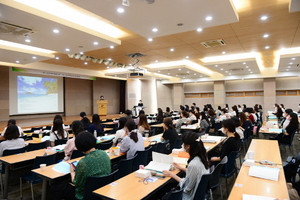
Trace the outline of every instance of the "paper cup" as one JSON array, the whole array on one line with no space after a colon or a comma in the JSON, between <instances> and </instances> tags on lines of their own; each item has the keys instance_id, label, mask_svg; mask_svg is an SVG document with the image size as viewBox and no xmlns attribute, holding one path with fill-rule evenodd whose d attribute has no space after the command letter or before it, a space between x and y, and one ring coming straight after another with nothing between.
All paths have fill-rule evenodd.
<instances>
[{"instance_id":1,"label":"paper cup","mask_svg":"<svg viewBox=\"0 0 300 200\"><path fill-rule=\"evenodd\" d=\"M252 159L253 161L254 157L254 151L248 151L247 156L248 154L248 159Z\"/></svg>"},{"instance_id":2,"label":"paper cup","mask_svg":"<svg viewBox=\"0 0 300 200\"><path fill-rule=\"evenodd\" d=\"M110 155L117 156L121 155L120 154L120 148L116 147L111 147L109 151L110 151Z\"/></svg>"},{"instance_id":3,"label":"paper cup","mask_svg":"<svg viewBox=\"0 0 300 200\"><path fill-rule=\"evenodd\" d=\"M149 137L149 133L145 133L145 137L148 138Z\"/></svg>"},{"instance_id":4,"label":"paper cup","mask_svg":"<svg viewBox=\"0 0 300 200\"><path fill-rule=\"evenodd\" d=\"M45 171L46 167L46 164L40 164L40 167L41 171Z\"/></svg>"}]
</instances>

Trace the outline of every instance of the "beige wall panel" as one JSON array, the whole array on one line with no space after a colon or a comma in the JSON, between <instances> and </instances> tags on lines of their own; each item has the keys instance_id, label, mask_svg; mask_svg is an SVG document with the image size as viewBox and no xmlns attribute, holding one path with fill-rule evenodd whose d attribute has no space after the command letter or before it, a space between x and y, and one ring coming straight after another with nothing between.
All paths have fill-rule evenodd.
<instances>
[{"instance_id":1,"label":"beige wall panel","mask_svg":"<svg viewBox=\"0 0 300 200\"><path fill-rule=\"evenodd\" d=\"M184 93L200 93L213 92L214 90L214 83L212 82L202 82L200 83L185 83L184 86Z\"/></svg>"},{"instance_id":2,"label":"beige wall panel","mask_svg":"<svg viewBox=\"0 0 300 200\"><path fill-rule=\"evenodd\" d=\"M291 90L295 89L300 90L300 77L284 77L282 78L276 78L276 90Z\"/></svg>"},{"instance_id":3,"label":"beige wall panel","mask_svg":"<svg viewBox=\"0 0 300 200\"><path fill-rule=\"evenodd\" d=\"M213 107L216 107L220 105L221 107L225 106L225 99L226 95L225 90L225 85L224 81L217 81L215 82L214 83L214 96Z\"/></svg>"},{"instance_id":4,"label":"beige wall panel","mask_svg":"<svg viewBox=\"0 0 300 200\"><path fill-rule=\"evenodd\" d=\"M145 107L147 107L143 110L148 114L153 113L157 113L157 107L158 109L157 100L157 92L156 81L154 78L152 79L141 80L141 98Z\"/></svg>"},{"instance_id":5,"label":"beige wall panel","mask_svg":"<svg viewBox=\"0 0 300 200\"><path fill-rule=\"evenodd\" d=\"M0 101L0 121L5 121L9 119L9 72L10 68L2 66L0 66Z\"/></svg>"},{"instance_id":6,"label":"beige wall panel","mask_svg":"<svg viewBox=\"0 0 300 200\"><path fill-rule=\"evenodd\" d=\"M161 84L163 83L159 80L156 81L157 91L157 107L163 108L162 109L164 112L166 108L166 107L170 107L171 110L175 110L179 108L177 108L173 107L173 97L172 99L173 91L173 84Z\"/></svg>"},{"instance_id":7,"label":"beige wall panel","mask_svg":"<svg viewBox=\"0 0 300 200\"><path fill-rule=\"evenodd\" d=\"M266 111L271 111L275 109L273 107L276 102L276 82L275 78L267 78L269 79L264 79L264 103L263 108L266 114Z\"/></svg>"},{"instance_id":8,"label":"beige wall panel","mask_svg":"<svg viewBox=\"0 0 300 200\"><path fill-rule=\"evenodd\" d=\"M181 104L182 105L184 102L184 95L183 84L181 83L177 83L179 84L174 84L173 87L173 106L174 110L177 110Z\"/></svg>"},{"instance_id":9,"label":"beige wall panel","mask_svg":"<svg viewBox=\"0 0 300 200\"><path fill-rule=\"evenodd\" d=\"M200 108L201 109L203 109L204 105L208 104L212 104L214 102L214 98L185 98L184 103L186 105L192 106L192 103L196 103L196 106ZM178 107L177 109L179 109Z\"/></svg>"},{"instance_id":10,"label":"beige wall panel","mask_svg":"<svg viewBox=\"0 0 300 200\"><path fill-rule=\"evenodd\" d=\"M243 91L262 91L263 89L263 79L252 79L250 80L241 80L225 81L225 88L226 92Z\"/></svg>"},{"instance_id":11,"label":"beige wall panel","mask_svg":"<svg viewBox=\"0 0 300 200\"><path fill-rule=\"evenodd\" d=\"M299 105L300 103L300 96L277 96L276 98L276 102L279 104L284 104L285 108L290 108L294 111L298 112L300 109Z\"/></svg>"}]
</instances>

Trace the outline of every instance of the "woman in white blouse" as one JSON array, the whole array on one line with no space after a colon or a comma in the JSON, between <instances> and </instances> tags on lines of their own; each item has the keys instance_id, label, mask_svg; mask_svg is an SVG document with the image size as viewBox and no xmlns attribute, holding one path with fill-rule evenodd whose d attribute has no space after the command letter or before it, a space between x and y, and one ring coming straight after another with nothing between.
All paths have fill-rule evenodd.
<instances>
[{"instance_id":1,"label":"woman in white blouse","mask_svg":"<svg viewBox=\"0 0 300 200\"><path fill-rule=\"evenodd\" d=\"M5 133L8 126L12 125L16 125L16 120L14 119L10 119L9 121L8 119L7 127L5 127L2 133L2 135L3 137ZM17 126L19 132L19 136L23 136L24 133L21 127L19 126Z\"/></svg>"},{"instance_id":2,"label":"woman in white blouse","mask_svg":"<svg viewBox=\"0 0 300 200\"><path fill-rule=\"evenodd\" d=\"M51 131L50 136L51 146L55 146L55 140L68 139L68 132L63 129L62 124L63 124L61 120L60 119L56 119L54 122L53 127Z\"/></svg>"},{"instance_id":3,"label":"woman in white blouse","mask_svg":"<svg viewBox=\"0 0 300 200\"><path fill-rule=\"evenodd\" d=\"M185 178L181 178L172 172L166 170L162 172L166 176L174 178L175 180L179 182L179 186L183 189L183 193L182 200L188 200L193 199L197 189L197 187L201 180L203 174L209 173L209 165L206 150L201 140L198 139L198 134L194 132L189 132L184 135L182 139L183 143L183 148L190 156L187 168L183 167L176 163L172 163L176 168L185 172L186 172Z\"/></svg>"},{"instance_id":4,"label":"woman in white blouse","mask_svg":"<svg viewBox=\"0 0 300 200\"><path fill-rule=\"evenodd\" d=\"M118 123L119 125L118 124L118 129L116 133L115 138L114 137L113 142L114 146L117 145L118 139L122 139L125 135L126 131L125 128L125 124L127 120L127 118L125 117L121 117L123 118L120 118Z\"/></svg>"}]
</instances>

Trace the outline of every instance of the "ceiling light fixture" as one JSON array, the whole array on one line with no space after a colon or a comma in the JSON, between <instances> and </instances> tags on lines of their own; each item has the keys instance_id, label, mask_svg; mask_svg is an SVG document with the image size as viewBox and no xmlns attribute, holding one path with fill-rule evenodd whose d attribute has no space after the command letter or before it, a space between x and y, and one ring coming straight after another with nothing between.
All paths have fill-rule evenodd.
<instances>
[{"instance_id":1,"label":"ceiling light fixture","mask_svg":"<svg viewBox=\"0 0 300 200\"><path fill-rule=\"evenodd\" d=\"M248 66L245 67L248 68Z\"/></svg>"},{"instance_id":2,"label":"ceiling light fixture","mask_svg":"<svg viewBox=\"0 0 300 200\"><path fill-rule=\"evenodd\" d=\"M158 62L158 60L155 60L155 62Z\"/></svg>"},{"instance_id":3,"label":"ceiling light fixture","mask_svg":"<svg viewBox=\"0 0 300 200\"><path fill-rule=\"evenodd\" d=\"M174 51L173 47L172 49L171 47L170 51Z\"/></svg>"},{"instance_id":4,"label":"ceiling light fixture","mask_svg":"<svg viewBox=\"0 0 300 200\"><path fill-rule=\"evenodd\" d=\"M218 67L218 65L215 65L215 67Z\"/></svg>"},{"instance_id":5,"label":"ceiling light fixture","mask_svg":"<svg viewBox=\"0 0 300 200\"><path fill-rule=\"evenodd\" d=\"M110 46L111 49L114 49L114 46Z\"/></svg>"},{"instance_id":6,"label":"ceiling light fixture","mask_svg":"<svg viewBox=\"0 0 300 200\"><path fill-rule=\"evenodd\" d=\"M231 73L228 74L231 75Z\"/></svg>"},{"instance_id":7,"label":"ceiling light fixture","mask_svg":"<svg viewBox=\"0 0 300 200\"><path fill-rule=\"evenodd\" d=\"M223 70L223 68L220 68L220 70Z\"/></svg>"},{"instance_id":8,"label":"ceiling light fixture","mask_svg":"<svg viewBox=\"0 0 300 200\"><path fill-rule=\"evenodd\" d=\"M249 73L254 73L252 71Z\"/></svg>"},{"instance_id":9,"label":"ceiling light fixture","mask_svg":"<svg viewBox=\"0 0 300 200\"><path fill-rule=\"evenodd\" d=\"M108 66L105 68L109 69L111 67Z\"/></svg>"},{"instance_id":10,"label":"ceiling light fixture","mask_svg":"<svg viewBox=\"0 0 300 200\"><path fill-rule=\"evenodd\" d=\"M18 59L16 62L17 63L19 63Z\"/></svg>"},{"instance_id":11,"label":"ceiling light fixture","mask_svg":"<svg viewBox=\"0 0 300 200\"><path fill-rule=\"evenodd\" d=\"M25 43L26 41L28 43L32 41L29 39L25 39Z\"/></svg>"},{"instance_id":12,"label":"ceiling light fixture","mask_svg":"<svg viewBox=\"0 0 300 200\"><path fill-rule=\"evenodd\" d=\"M100 44L97 42L92 43L95 45L96 45Z\"/></svg>"},{"instance_id":13,"label":"ceiling light fixture","mask_svg":"<svg viewBox=\"0 0 300 200\"><path fill-rule=\"evenodd\" d=\"M53 32L54 33L58 33L61 32L57 29L54 29Z\"/></svg>"},{"instance_id":14,"label":"ceiling light fixture","mask_svg":"<svg viewBox=\"0 0 300 200\"><path fill-rule=\"evenodd\" d=\"M290 66L287 67L290 68Z\"/></svg>"},{"instance_id":15,"label":"ceiling light fixture","mask_svg":"<svg viewBox=\"0 0 300 200\"><path fill-rule=\"evenodd\" d=\"M270 36L268 34L264 34L263 36L264 38L268 38Z\"/></svg>"},{"instance_id":16,"label":"ceiling light fixture","mask_svg":"<svg viewBox=\"0 0 300 200\"><path fill-rule=\"evenodd\" d=\"M89 63L85 62L83 63L86 65Z\"/></svg>"},{"instance_id":17,"label":"ceiling light fixture","mask_svg":"<svg viewBox=\"0 0 300 200\"><path fill-rule=\"evenodd\" d=\"M65 51L70 51L70 49L66 48Z\"/></svg>"},{"instance_id":18,"label":"ceiling light fixture","mask_svg":"<svg viewBox=\"0 0 300 200\"><path fill-rule=\"evenodd\" d=\"M293 58L290 60L295 60L297 58Z\"/></svg>"},{"instance_id":19,"label":"ceiling light fixture","mask_svg":"<svg viewBox=\"0 0 300 200\"><path fill-rule=\"evenodd\" d=\"M207 16L206 19L208 21L212 20L212 17L211 16Z\"/></svg>"},{"instance_id":20,"label":"ceiling light fixture","mask_svg":"<svg viewBox=\"0 0 300 200\"><path fill-rule=\"evenodd\" d=\"M82 55L85 53L81 52L79 53Z\"/></svg>"},{"instance_id":21,"label":"ceiling light fixture","mask_svg":"<svg viewBox=\"0 0 300 200\"><path fill-rule=\"evenodd\" d=\"M152 38L148 38L149 43L150 42L154 40Z\"/></svg>"},{"instance_id":22,"label":"ceiling light fixture","mask_svg":"<svg viewBox=\"0 0 300 200\"><path fill-rule=\"evenodd\" d=\"M177 70L182 70L180 68Z\"/></svg>"},{"instance_id":23,"label":"ceiling light fixture","mask_svg":"<svg viewBox=\"0 0 300 200\"><path fill-rule=\"evenodd\" d=\"M264 20L268 19L268 17L267 16L263 16L259 19Z\"/></svg>"},{"instance_id":24,"label":"ceiling light fixture","mask_svg":"<svg viewBox=\"0 0 300 200\"><path fill-rule=\"evenodd\" d=\"M197 73L193 74L196 75L196 74Z\"/></svg>"},{"instance_id":25,"label":"ceiling light fixture","mask_svg":"<svg viewBox=\"0 0 300 200\"><path fill-rule=\"evenodd\" d=\"M294 63L291 62L288 64L292 65Z\"/></svg>"},{"instance_id":26,"label":"ceiling light fixture","mask_svg":"<svg viewBox=\"0 0 300 200\"><path fill-rule=\"evenodd\" d=\"M187 59L189 59L189 56L184 57Z\"/></svg>"},{"instance_id":27,"label":"ceiling light fixture","mask_svg":"<svg viewBox=\"0 0 300 200\"><path fill-rule=\"evenodd\" d=\"M204 29L200 28L199 28L198 27L197 32L200 32Z\"/></svg>"},{"instance_id":28,"label":"ceiling light fixture","mask_svg":"<svg viewBox=\"0 0 300 200\"><path fill-rule=\"evenodd\" d=\"M223 50L222 54L226 54L225 50L224 52Z\"/></svg>"},{"instance_id":29,"label":"ceiling light fixture","mask_svg":"<svg viewBox=\"0 0 300 200\"><path fill-rule=\"evenodd\" d=\"M265 49L269 49L271 47L267 46L266 45Z\"/></svg>"},{"instance_id":30,"label":"ceiling light fixture","mask_svg":"<svg viewBox=\"0 0 300 200\"><path fill-rule=\"evenodd\" d=\"M246 62L243 62L243 64L246 64Z\"/></svg>"},{"instance_id":31,"label":"ceiling light fixture","mask_svg":"<svg viewBox=\"0 0 300 200\"><path fill-rule=\"evenodd\" d=\"M36 59L35 55L34 57L33 55L32 59Z\"/></svg>"},{"instance_id":32,"label":"ceiling light fixture","mask_svg":"<svg viewBox=\"0 0 300 200\"><path fill-rule=\"evenodd\" d=\"M109 58L108 57L108 61L111 61L113 59Z\"/></svg>"},{"instance_id":33,"label":"ceiling light fixture","mask_svg":"<svg viewBox=\"0 0 300 200\"><path fill-rule=\"evenodd\" d=\"M123 13L124 11L124 9L122 8L118 8L117 11L119 13Z\"/></svg>"},{"instance_id":34,"label":"ceiling light fixture","mask_svg":"<svg viewBox=\"0 0 300 200\"><path fill-rule=\"evenodd\" d=\"M55 57L56 60L60 59L58 58L60 57Z\"/></svg>"},{"instance_id":35,"label":"ceiling light fixture","mask_svg":"<svg viewBox=\"0 0 300 200\"><path fill-rule=\"evenodd\" d=\"M153 32L157 32L159 30L157 28L153 28L152 30Z\"/></svg>"},{"instance_id":36,"label":"ceiling light fixture","mask_svg":"<svg viewBox=\"0 0 300 200\"><path fill-rule=\"evenodd\" d=\"M285 69L288 71L289 71L289 69Z\"/></svg>"},{"instance_id":37,"label":"ceiling light fixture","mask_svg":"<svg viewBox=\"0 0 300 200\"><path fill-rule=\"evenodd\" d=\"M158 72L160 72L159 70Z\"/></svg>"},{"instance_id":38,"label":"ceiling light fixture","mask_svg":"<svg viewBox=\"0 0 300 200\"><path fill-rule=\"evenodd\" d=\"M241 53L243 54L238 54L224 55L220 56L206 57L200 60L203 62L206 63L212 62L213 63L221 61L227 61L232 60L234 61L239 60L243 60L251 58L256 58L257 53Z\"/></svg>"}]
</instances>

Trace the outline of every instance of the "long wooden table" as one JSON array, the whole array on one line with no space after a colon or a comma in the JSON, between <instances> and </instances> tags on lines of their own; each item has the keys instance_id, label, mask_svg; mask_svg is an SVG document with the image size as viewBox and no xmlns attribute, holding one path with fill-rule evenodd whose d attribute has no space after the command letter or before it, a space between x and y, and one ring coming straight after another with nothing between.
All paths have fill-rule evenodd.
<instances>
[{"instance_id":1,"label":"long wooden table","mask_svg":"<svg viewBox=\"0 0 300 200\"><path fill-rule=\"evenodd\" d=\"M287 190L285 178L281 163L282 163L279 147L277 141L267 140L253 139L249 148L248 151L254 151L254 161L264 160L268 160L274 162L280 169L279 181L268 180L254 177L248 175L249 171L249 166L242 166L239 173L231 192L228 200L242 200L242 196L243 194L263 196L281 199L289 199L288 191ZM256 165L260 165L257 162Z\"/></svg>"},{"instance_id":2,"label":"long wooden table","mask_svg":"<svg viewBox=\"0 0 300 200\"><path fill-rule=\"evenodd\" d=\"M159 179L155 182L154 183L150 182L146 185L138 181L142 178L135 177L135 176L134 172L122 178L115 181L114 184L109 184L94 191L96 195L110 199L125 200L131 199L132 200L138 200L142 199L146 197L165 184L171 179L170 177L166 177L163 179ZM205 147L210 147L208 151L212 149L220 143L225 137L213 136L211 136L213 137L208 139L214 139L212 138L218 139L219 142L213 143L204 143ZM178 173L179 171L174 169L173 173ZM151 137L154 138L155 136Z\"/></svg>"}]
</instances>

